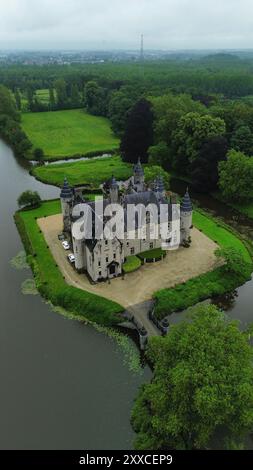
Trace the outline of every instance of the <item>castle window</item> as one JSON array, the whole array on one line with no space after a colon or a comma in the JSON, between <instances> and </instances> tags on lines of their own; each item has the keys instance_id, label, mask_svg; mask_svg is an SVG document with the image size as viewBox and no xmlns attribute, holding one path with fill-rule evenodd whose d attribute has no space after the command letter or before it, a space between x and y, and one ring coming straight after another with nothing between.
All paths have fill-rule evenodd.
<instances>
[{"instance_id":1,"label":"castle window","mask_svg":"<svg viewBox=\"0 0 253 470\"><path fill-rule=\"evenodd\" d=\"M108 243L108 240L105 240L105 244L107 247Z\"/></svg>"},{"instance_id":2,"label":"castle window","mask_svg":"<svg viewBox=\"0 0 253 470\"><path fill-rule=\"evenodd\" d=\"M101 261L99 261L98 264L99 267L101 267Z\"/></svg>"},{"instance_id":3,"label":"castle window","mask_svg":"<svg viewBox=\"0 0 253 470\"><path fill-rule=\"evenodd\" d=\"M135 249L133 246L131 249L131 255L134 255L135 253Z\"/></svg>"},{"instance_id":4,"label":"castle window","mask_svg":"<svg viewBox=\"0 0 253 470\"><path fill-rule=\"evenodd\" d=\"M114 254L114 259L116 259L116 254Z\"/></svg>"},{"instance_id":5,"label":"castle window","mask_svg":"<svg viewBox=\"0 0 253 470\"><path fill-rule=\"evenodd\" d=\"M102 276L102 272L100 270L99 272L99 276L101 277Z\"/></svg>"},{"instance_id":6,"label":"castle window","mask_svg":"<svg viewBox=\"0 0 253 470\"><path fill-rule=\"evenodd\" d=\"M150 243L150 249L153 249L154 248L154 244L152 243Z\"/></svg>"},{"instance_id":7,"label":"castle window","mask_svg":"<svg viewBox=\"0 0 253 470\"><path fill-rule=\"evenodd\" d=\"M108 263L109 262L109 258L107 256L106 258L106 262Z\"/></svg>"},{"instance_id":8,"label":"castle window","mask_svg":"<svg viewBox=\"0 0 253 470\"><path fill-rule=\"evenodd\" d=\"M147 212L146 215L146 224L149 224L150 222L150 212Z\"/></svg>"}]
</instances>

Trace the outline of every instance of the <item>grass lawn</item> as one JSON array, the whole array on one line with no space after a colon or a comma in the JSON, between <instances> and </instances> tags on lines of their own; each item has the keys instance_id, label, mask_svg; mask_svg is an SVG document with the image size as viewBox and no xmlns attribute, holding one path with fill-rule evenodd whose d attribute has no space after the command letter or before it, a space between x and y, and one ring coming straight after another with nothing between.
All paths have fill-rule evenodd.
<instances>
[{"instance_id":1,"label":"grass lawn","mask_svg":"<svg viewBox=\"0 0 253 470\"><path fill-rule=\"evenodd\" d=\"M52 159L81 155L85 155L91 153L99 153L117 149L119 145L119 141L113 134L110 128L110 123L106 118L93 116L86 113L81 109L69 110L51 112L31 113L24 113L22 116L22 127L33 144L34 148L42 148L47 158Z\"/></svg>"},{"instance_id":2,"label":"grass lawn","mask_svg":"<svg viewBox=\"0 0 253 470\"><path fill-rule=\"evenodd\" d=\"M243 242L233 233L227 229L222 226L219 222L214 219L209 217L198 211L194 211L193 216L193 223L195 227L203 231L203 233L213 240L217 242L221 248L226 248L233 247L241 252L246 262L251 263L251 258L249 253Z\"/></svg>"},{"instance_id":3,"label":"grass lawn","mask_svg":"<svg viewBox=\"0 0 253 470\"><path fill-rule=\"evenodd\" d=\"M141 267L141 260L136 256L131 256L126 258L126 262L124 263L123 268L124 273L128 273L133 272L137 270Z\"/></svg>"},{"instance_id":4,"label":"grass lawn","mask_svg":"<svg viewBox=\"0 0 253 470\"><path fill-rule=\"evenodd\" d=\"M132 175L132 165L124 163L118 156L104 159L92 159L84 161L78 161L70 163L57 164L53 165L35 167L32 174L45 183L49 183L58 186L62 186L65 176L67 177L70 184L73 185L89 185L93 188L98 188L100 184L107 180L113 175L119 180L125 180Z\"/></svg>"},{"instance_id":5,"label":"grass lawn","mask_svg":"<svg viewBox=\"0 0 253 470\"><path fill-rule=\"evenodd\" d=\"M229 227L224 226L214 219L206 215L201 211L194 211L193 222L195 226L211 239L217 242L221 248L233 247L240 251L245 261L245 273L238 274L226 271L223 266L218 268L213 271L199 276L184 283L169 289L163 289L155 293L154 297L156 301L155 313L159 320L176 311L185 309L192 306L201 301L216 295L220 295L232 291L247 281L250 277L252 270L252 258L245 244L231 231Z\"/></svg>"},{"instance_id":6,"label":"grass lawn","mask_svg":"<svg viewBox=\"0 0 253 470\"><path fill-rule=\"evenodd\" d=\"M65 281L48 248L43 235L39 229L36 219L55 214L60 213L60 200L41 203L41 207L27 211L20 211L16 213L15 218L18 228L28 256L28 261L34 273L37 287L42 296L51 301L54 305L62 307L71 313L77 316L82 316L87 319L107 326L119 323L120 319L119 313L123 311L122 307L116 303L98 296L68 285Z\"/></svg>"}]
</instances>

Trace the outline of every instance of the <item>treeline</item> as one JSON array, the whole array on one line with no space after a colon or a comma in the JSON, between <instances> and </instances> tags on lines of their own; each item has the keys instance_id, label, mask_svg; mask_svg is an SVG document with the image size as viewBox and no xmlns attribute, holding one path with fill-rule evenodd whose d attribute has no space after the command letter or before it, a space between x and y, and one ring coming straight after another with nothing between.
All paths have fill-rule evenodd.
<instances>
[{"instance_id":1,"label":"treeline","mask_svg":"<svg viewBox=\"0 0 253 470\"><path fill-rule=\"evenodd\" d=\"M20 116L18 112L12 95L8 89L0 84L0 137L8 143L14 150L16 155L20 156L24 156L32 147L31 143L22 129L20 123Z\"/></svg>"}]
</instances>

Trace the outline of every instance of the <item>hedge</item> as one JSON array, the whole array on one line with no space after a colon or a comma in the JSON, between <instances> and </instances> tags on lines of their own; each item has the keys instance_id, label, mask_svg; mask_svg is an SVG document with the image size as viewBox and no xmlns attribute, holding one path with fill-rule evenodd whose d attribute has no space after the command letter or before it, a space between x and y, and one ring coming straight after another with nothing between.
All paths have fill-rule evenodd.
<instances>
[{"instance_id":1,"label":"hedge","mask_svg":"<svg viewBox=\"0 0 253 470\"><path fill-rule=\"evenodd\" d=\"M124 263L123 268L124 273L129 273L133 272L137 270L141 267L141 260L136 256L131 256L126 258L126 262Z\"/></svg>"}]
</instances>

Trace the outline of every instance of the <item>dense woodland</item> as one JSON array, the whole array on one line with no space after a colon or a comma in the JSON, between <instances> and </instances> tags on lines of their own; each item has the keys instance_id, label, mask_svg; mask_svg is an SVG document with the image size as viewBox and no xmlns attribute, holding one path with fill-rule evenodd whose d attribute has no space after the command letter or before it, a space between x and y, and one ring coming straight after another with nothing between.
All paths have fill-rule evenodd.
<instances>
[{"instance_id":1,"label":"dense woodland","mask_svg":"<svg viewBox=\"0 0 253 470\"><path fill-rule=\"evenodd\" d=\"M240 58L231 54L216 54L199 59L179 60L170 60L161 62L127 63L107 63L94 65L42 66L2 66L0 72L0 83L10 90L7 99L7 91L2 86L0 93L5 95L0 104L0 122L1 134L14 148L18 154L25 154L31 145L19 125L18 111L42 112L75 108L84 108L93 115L109 117L114 133L121 138L121 153L124 160L132 163L138 154L144 162L149 161L191 181L197 191L212 192L220 189L223 198L227 200L233 198L242 203L253 199L253 125L253 60ZM8 106L3 104L6 100L10 102Z\"/></svg>"}]
</instances>

